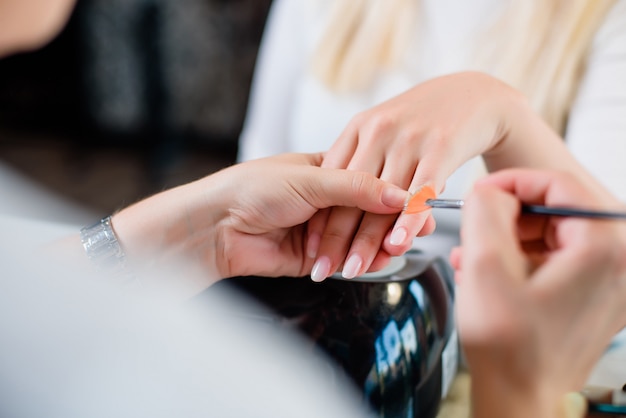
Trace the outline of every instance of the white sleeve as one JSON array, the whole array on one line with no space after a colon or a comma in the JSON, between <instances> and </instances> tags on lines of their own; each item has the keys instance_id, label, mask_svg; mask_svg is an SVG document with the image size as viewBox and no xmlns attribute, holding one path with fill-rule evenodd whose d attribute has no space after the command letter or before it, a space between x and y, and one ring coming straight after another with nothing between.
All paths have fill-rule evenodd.
<instances>
[{"instance_id":1,"label":"white sleeve","mask_svg":"<svg viewBox=\"0 0 626 418\"><path fill-rule=\"evenodd\" d=\"M270 10L259 50L253 78L245 121L239 140L238 162L267 156L288 151L287 139L291 105L295 84L302 73L305 62L304 24L306 24L300 0L274 0Z\"/></svg>"},{"instance_id":2,"label":"white sleeve","mask_svg":"<svg viewBox=\"0 0 626 418\"><path fill-rule=\"evenodd\" d=\"M587 63L587 67L570 114L565 137L569 147L575 156L611 191L620 199L626 203L626 1L619 0L607 16L606 20L595 36Z\"/></svg>"}]
</instances>

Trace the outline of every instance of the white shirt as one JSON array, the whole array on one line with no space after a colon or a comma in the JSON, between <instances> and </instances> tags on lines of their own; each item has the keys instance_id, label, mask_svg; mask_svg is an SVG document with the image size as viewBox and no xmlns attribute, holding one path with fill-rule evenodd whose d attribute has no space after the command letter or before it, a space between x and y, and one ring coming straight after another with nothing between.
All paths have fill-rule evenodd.
<instances>
[{"instance_id":1,"label":"white shirt","mask_svg":"<svg viewBox=\"0 0 626 418\"><path fill-rule=\"evenodd\" d=\"M420 39L420 47L410 49L404 65L382 74L365 90L339 96L327 88L309 72L309 62L325 24L332 1L275 0L270 12L255 71L247 116L240 139L239 161L247 160L284 152L314 152L328 150L354 115L402 92L425 80L448 73L479 69L470 52L475 50L482 29L488 27L507 3L500 0L424 0L420 9L421 24L415 35ZM622 200L626 200L626 0L619 0L607 16L594 38L588 64L569 117L565 139L571 151L594 175ZM463 197L481 171L481 163L478 158L466 164L449 178L443 197ZM436 214L438 228L458 228L458 214L440 210Z\"/></svg>"}]
</instances>

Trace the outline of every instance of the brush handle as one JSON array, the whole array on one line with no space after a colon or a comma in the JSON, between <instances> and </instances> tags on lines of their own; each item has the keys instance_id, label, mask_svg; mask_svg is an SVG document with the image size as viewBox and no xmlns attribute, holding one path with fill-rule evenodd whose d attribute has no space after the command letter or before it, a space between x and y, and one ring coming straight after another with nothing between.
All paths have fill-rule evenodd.
<instances>
[{"instance_id":1,"label":"brush handle","mask_svg":"<svg viewBox=\"0 0 626 418\"><path fill-rule=\"evenodd\" d=\"M522 213L556 216L567 217L593 218L598 219L617 219L626 220L626 213L620 212L598 211L564 207L549 207L538 205L522 205Z\"/></svg>"},{"instance_id":2,"label":"brush handle","mask_svg":"<svg viewBox=\"0 0 626 418\"><path fill-rule=\"evenodd\" d=\"M539 205L522 205L522 213L566 217L574 217L600 219L609 219L626 220L626 212L597 211L566 207L550 207ZM465 201L458 199L429 199L424 203L433 208L448 208L459 209L463 207Z\"/></svg>"}]
</instances>

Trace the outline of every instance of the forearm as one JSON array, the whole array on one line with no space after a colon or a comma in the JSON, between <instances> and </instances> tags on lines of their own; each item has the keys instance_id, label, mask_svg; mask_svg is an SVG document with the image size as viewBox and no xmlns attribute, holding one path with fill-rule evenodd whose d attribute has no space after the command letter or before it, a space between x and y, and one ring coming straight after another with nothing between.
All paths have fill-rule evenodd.
<instances>
[{"instance_id":1,"label":"forearm","mask_svg":"<svg viewBox=\"0 0 626 418\"><path fill-rule=\"evenodd\" d=\"M596 189L601 187L597 181L584 168L568 149L563 139L540 118L523 98L515 95L506 97L506 103L497 104L501 110L502 130L502 137L496 146L483 155L487 168L491 172L506 168L517 167L540 169L546 169L569 172L576 176L588 186Z\"/></svg>"}]
</instances>

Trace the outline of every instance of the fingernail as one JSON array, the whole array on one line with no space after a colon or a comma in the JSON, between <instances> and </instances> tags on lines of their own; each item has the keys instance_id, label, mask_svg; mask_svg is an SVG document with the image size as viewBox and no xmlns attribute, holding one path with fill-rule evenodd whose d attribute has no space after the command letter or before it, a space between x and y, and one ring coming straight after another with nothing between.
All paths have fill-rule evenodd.
<instances>
[{"instance_id":1,"label":"fingernail","mask_svg":"<svg viewBox=\"0 0 626 418\"><path fill-rule=\"evenodd\" d=\"M347 279L351 279L355 277L359 274L362 264L362 258L357 254L353 254L347 260L342 271L342 277Z\"/></svg>"},{"instance_id":2,"label":"fingernail","mask_svg":"<svg viewBox=\"0 0 626 418\"><path fill-rule=\"evenodd\" d=\"M409 196L408 192L402 189L395 187L387 187L383 190L381 199L383 204L390 207L397 208L403 208L407 201Z\"/></svg>"},{"instance_id":3,"label":"fingernail","mask_svg":"<svg viewBox=\"0 0 626 418\"><path fill-rule=\"evenodd\" d=\"M312 269L311 274L311 278L313 281L320 282L327 278L329 276L330 268L330 261L328 257L323 256L318 259L315 263Z\"/></svg>"},{"instance_id":4,"label":"fingernail","mask_svg":"<svg viewBox=\"0 0 626 418\"><path fill-rule=\"evenodd\" d=\"M405 228L403 227L399 227L395 228L390 237L390 244L396 246L403 244L407 237L407 232Z\"/></svg>"},{"instance_id":5,"label":"fingernail","mask_svg":"<svg viewBox=\"0 0 626 418\"><path fill-rule=\"evenodd\" d=\"M307 240L306 253L307 257L313 259L317 256L317 252L319 248L320 238L319 234L314 233L310 235L308 241Z\"/></svg>"}]
</instances>

